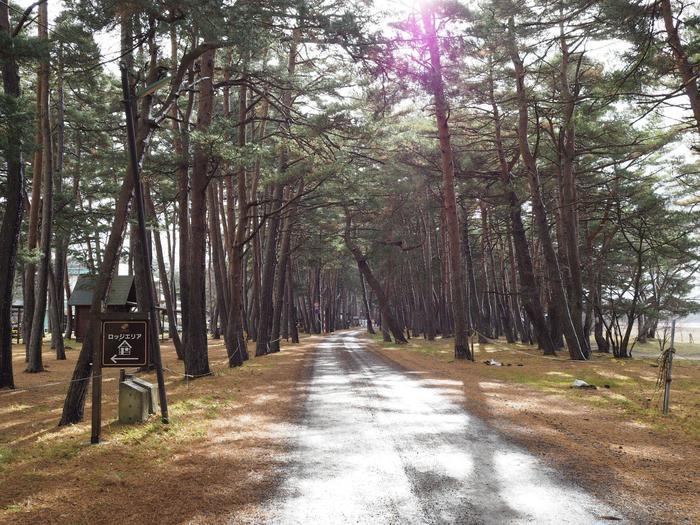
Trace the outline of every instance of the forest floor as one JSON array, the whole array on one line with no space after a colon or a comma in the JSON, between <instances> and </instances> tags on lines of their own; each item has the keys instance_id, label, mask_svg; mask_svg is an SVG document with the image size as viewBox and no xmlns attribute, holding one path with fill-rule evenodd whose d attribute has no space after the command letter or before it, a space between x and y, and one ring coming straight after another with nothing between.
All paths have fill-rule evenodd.
<instances>
[{"instance_id":1,"label":"forest floor","mask_svg":"<svg viewBox=\"0 0 700 525\"><path fill-rule=\"evenodd\" d=\"M46 374L23 374L24 348L15 347L16 391L0 390L0 523L96 524L137 522L211 524L235 522L235 517L255 515L281 484L308 393L305 387L321 336L310 336L297 346L283 344L283 352L249 360L242 368L228 369L223 341L210 341L210 359L214 375L187 383L175 372L165 372L172 424L164 427L156 416L143 425L122 425L116 422L118 369L107 370L103 388L103 444L90 446L89 397L85 423L60 429L56 425L79 348L73 341L66 361L56 361L47 347L45 354ZM700 362L680 358L675 361L670 417L659 415L660 392L655 388L658 370L653 359L618 360L597 353L590 362L571 362L562 354L557 359L543 358L534 348L497 342L477 346L476 363L456 362L452 354L452 340L411 340L408 345L387 344L376 340L369 348L420 378L459 380L464 395L458 398L466 409L630 517L639 516L639 522L670 523L700 523L697 494L700 471ZM164 367L178 371L182 369L167 341L163 346ZM569 388L576 377L599 387L595 391ZM486 366L483 361L493 358L505 366ZM154 374L140 375L155 384Z\"/></svg>"},{"instance_id":2,"label":"forest floor","mask_svg":"<svg viewBox=\"0 0 700 525\"><path fill-rule=\"evenodd\" d=\"M86 408L86 423L57 428L65 393L80 347L70 340L67 361L56 361L47 347L44 354L47 373L23 374L24 347L16 346L14 359L16 391L0 390L0 523L24 524L175 523L228 523L235 515L259 504L277 483L287 441L284 437L296 419L304 392L298 388L309 368L312 351L321 337L305 337L299 345L283 345L283 352L251 359L241 368L227 369L223 341L210 341L210 359L214 375L186 383L178 373L165 372L171 422L167 427L155 416L143 425L120 425L117 420L118 369L107 370L103 388L103 444L90 445L90 398ZM171 344L163 344L163 361L166 368L182 370ZM155 374L138 374L155 384ZM256 345L250 344L249 351L253 357Z\"/></svg>"},{"instance_id":3,"label":"forest floor","mask_svg":"<svg viewBox=\"0 0 700 525\"><path fill-rule=\"evenodd\" d=\"M662 523L700 523L697 490L700 476L700 362L681 358L674 360L670 416L663 416L659 409L662 393L656 386L658 367L654 359L619 360L607 355L595 354L589 362L570 362L562 352L558 358L544 358L535 348L524 345L512 345L499 341L476 346L476 363L455 361L453 354L453 340L427 341L415 338L400 346L383 342L375 336L373 350L397 364L426 378L459 380L464 391L463 402L468 410L547 461L602 499L647 522ZM594 389L571 389L573 379L581 379L598 387ZM489 366L484 362L492 358L504 366Z\"/></svg>"}]
</instances>

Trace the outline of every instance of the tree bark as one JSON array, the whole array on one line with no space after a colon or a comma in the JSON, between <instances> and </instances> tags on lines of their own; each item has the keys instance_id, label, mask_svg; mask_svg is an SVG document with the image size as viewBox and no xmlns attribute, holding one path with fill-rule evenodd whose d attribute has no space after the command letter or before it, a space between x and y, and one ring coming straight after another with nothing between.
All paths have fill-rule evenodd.
<instances>
[{"instance_id":1,"label":"tree bark","mask_svg":"<svg viewBox=\"0 0 700 525\"><path fill-rule=\"evenodd\" d=\"M289 160L289 148L283 144L280 149L278 171L280 180L274 184L272 192L272 200L271 217L269 221L262 272L260 304L260 314L258 320L256 345L256 356L265 355L271 351L270 342L270 332L273 322L273 289L276 265L278 237L281 219L280 214L285 181ZM281 126L283 133L288 136L291 116L291 107L293 100L292 87L288 85L281 95L284 121ZM293 77L295 72L297 57L297 47L301 32L295 28L290 47L287 68L287 74L290 81Z\"/></svg>"},{"instance_id":2,"label":"tree bark","mask_svg":"<svg viewBox=\"0 0 700 525\"><path fill-rule=\"evenodd\" d=\"M453 157L448 122L448 110L444 90L441 67L440 51L432 13L427 7L423 7L422 16L431 63L430 82L435 108L437 126L440 145L442 166L442 189L443 205L446 217L449 245L448 249L451 277L452 306L455 338L454 350L456 359L472 359L468 340L467 319L464 294L465 290L460 245L459 224L457 215L456 204Z\"/></svg>"},{"instance_id":3,"label":"tree bark","mask_svg":"<svg viewBox=\"0 0 700 525\"><path fill-rule=\"evenodd\" d=\"M49 312L52 346L55 350L57 360L65 360L66 356L63 341L62 321L60 313L61 309L59 306L58 292L57 277L52 267L50 265L48 279L49 305ZM62 292L62 284L61 289Z\"/></svg>"},{"instance_id":4,"label":"tree bark","mask_svg":"<svg viewBox=\"0 0 700 525\"><path fill-rule=\"evenodd\" d=\"M295 298L295 293L292 266L292 262L291 260L287 267L288 276L287 278L288 284L287 288L288 292L287 293L289 309L288 321L291 338L292 343L299 343L299 337L296 305Z\"/></svg>"},{"instance_id":5,"label":"tree bark","mask_svg":"<svg viewBox=\"0 0 700 525\"><path fill-rule=\"evenodd\" d=\"M502 137L500 112L495 100L492 70L489 70L489 95L493 113L495 130L495 143L499 160L501 182L505 188L508 207L511 233L513 242L510 246L511 254L514 246L516 259L512 261L513 268L517 267L520 280L520 289L523 296L524 309L535 330L535 334L539 345L546 355L556 355L556 347L550 337L540 298L540 293L535 276L526 233L522 218L522 208L514 187L510 166L506 158ZM513 272L512 278L514 286L516 280ZM517 299L514 306L517 310ZM516 311L518 318L521 312Z\"/></svg>"},{"instance_id":6,"label":"tree bark","mask_svg":"<svg viewBox=\"0 0 700 525\"><path fill-rule=\"evenodd\" d=\"M479 302L478 291L469 235L469 221L466 211L463 215L463 240L462 242L467 270L468 288L468 296L470 319L470 328L474 330L478 333L478 338L480 343L486 343L486 337L492 337L488 323L488 319L483 313Z\"/></svg>"},{"instance_id":7,"label":"tree bark","mask_svg":"<svg viewBox=\"0 0 700 525\"><path fill-rule=\"evenodd\" d=\"M194 92L192 89L189 94L182 125L179 124L177 107L174 105L171 113L174 139L173 137L175 154L178 161L176 172L178 195L177 201L178 205L177 221L179 241L178 248L181 322L182 326L183 354L189 331L189 322L190 318L189 311L190 290L188 265L190 232L189 215L189 152L190 134L189 130L190 120L194 105ZM192 84L195 76L191 67L188 76L188 83ZM177 57L176 48L172 51L173 57ZM176 60L174 60L173 71L177 70ZM171 35L171 41L175 38Z\"/></svg>"},{"instance_id":8,"label":"tree bark","mask_svg":"<svg viewBox=\"0 0 700 525\"><path fill-rule=\"evenodd\" d=\"M23 211L22 191L24 184L24 162L22 156L22 134L13 120L8 118L8 136L4 142L5 146L4 154L7 172L5 191L6 200L2 223L0 227L0 276L4 276L0 280L0 388L14 388L14 379L12 361L12 330L11 323L13 292L19 240ZM4 93L7 104L19 105L21 94L19 71L15 56L14 40L11 35L11 28L9 20L9 8L7 3L0 2L0 33L7 45L2 56L2 76Z\"/></svg>"},{"instance_id":9,"label":"tree bark","mask_svg":"<svg viewBox=\"0 0 700 525\"><path fill-rule=\"evenodd\" d=\"M41 102L40 125L42 129L42 169L41 208L40 260L38 264L37 278L35 284L35 299L28 351L28 360L26 372L35 373L44 371L42 352L44 333L44 321L47 310L49 271L51 260L53 196L53 153L51 128L49 118L50 114L49 99L49 61L48 57L40 64L40 92ZM48 40L48 13L47 2L43 2L39 6L40 39Z\"/></svg>"},{"instance_id":10,"label":"tree bark","mask_svg":"<svg viewBox=\"0 0 700 525\"><path fill-rule=\"evenodd\" d=\"M153 231L157 262L162 289L166 307L166 314L168 318L169 336L172 340L175 348L178 359L182 360L184 357L184 348L177 329L177 322L175 308L171 292L169 278L165 267L165 263L162 246L160 232L156 227ZM148 215L155 221L157 217L150 190L147 185L144 190Z\"/></svg>"},{"instance_id":11,"label":"tree bark","mask_svg":"<svg viewBox=\"0 0 700 525\"><path fill-rule=\"evenodd\" d=\"M359 269L377 298L382 318L382 331L390 331L397 343L407 343L400 325L391 312L389 301L381 285L372 272L367 262L366 258L360 249L351 239L351 219L350 215L346 213L346 223L344 236L346 245L354 257Z\"/></svg>"},{"instance_id":12,"label":"tree bark","mask_svg":"<svg viewBox=\"0 0 700 525\"><path fill-rule=\"evenodd\" d=\"M520 154L527 172L531 193L532 205L538 236L543 252L552 291L552 297L558 312L562 317L562 329L567 342L571 359L584 360L588 357L585 351L585 346L581 345L578 335L580 331L575 328L562 280L562 276L557 257L550 235L546 211L542 198L539 176L536 160L530 149L528 141L528 103L525 91L525 70L515 42L514 27L514 21L511 16L508 25L508 47L515 70L516 89L519 115L518 124L518 140L520 148Z\"/></svg>"},{"instance_id":13,"label":"tree bark","mask_svg":"<svg viewBox=\"0 0 700 525\"><path fill-rule=\"evenodd\" d=\"M569 80L570 74L570 54L562 23L560 31L560 46L562 55L560 67L560 91L562 98L562 114L563 125L560 152L561 175L560 210L565 250L564 251L568 270L570 295L569 302L574 328L577 332L579 342L585 355L590 355L590 344L583 325L584 307L582 269L579 244L579 230L577 208L577 195L574 164L576 156L575 142L576 138L575 113L576 105L576 93L572 91Z\"/></svg>"},{"instance_id":14,"label":"tree bark","mask_svg":"<svg viewBox=\"0 0 700 525\"><path fill-rule=\"evenodd\" d=\"M676 66L681 76L684 90L689 100L691 108L695 121L697 130L700 134L700 90L698 87L698 82L697 63L695 66L695 71L686 51L682 44L677 25L674 22L673 14L670 0L660 0L659 4L661 8L661 12L664 20L664 24L667 35L667 41L672 51L675 60Z\"/></svg>"},{"instance_id":15,"label":"tree bark","mask_svg":"<svg viewBox=\"0 0 700 525\"><path fill-rule=\"evenodd\" d=\"M216 184L213 180L207 189L208 215L208 233L209 243L212 254L212 264L215 283L216 305L222 321L222 327L225 334L228 318L228 309L230 305L230 292L228 278L225 267L225 260L224 249L222 245L222 234ZM215 324L212 328L216 328Z\"/></svg>"},{"instance_id":16,"label":"tree bark","mask_svg":"<svg viewBox=\"0 0 700 525\"><path fill-rule=\"evenodd\" d=\"M24 264L23 317L23 338L26 348L26 360L29 361L29 346L30 342L36 291L35 283L36 273L36 264L33 259L33 252L37 247L41 188L43 169L43 134L42 115L43 63L39 68L37 73L36 96L37 120L36 149L32 165L31 202L29 209L27 232L27 250L32 254L32 258ZM44 40L48 39L46 24L41 22L41 12L39 12L38 34L39 38Z\"/></svg>"},{"instance_id":17,"label":"tree bark","mask_svg":"<svg viewBox=\"0 0 700 525\"><path fill-rule=\"evenodd\" d=\"M369 305L365 283L363 275L361 270L358 265L359 278L361 286L362 294L362 301L366 320L367 328L367 332L371 334L376 334L372 323L371 313Z\"/></svg>"},{"instance_id":18,"label":"tree bark","mask_svg":"<svg viewBox=\"0 0 700 525\"><path fill-rule=\"evenodd\" d=\"M55 300L54 305L58 326L54 328L52 346L56 352L57 359L62 360L66 358L63 337L63 332L65 317L65 305L64 279L66 267L66 255L69 247L70 237L70 231L68 225L64 225L60 234L56 235L55 244L55 272L51 280L55 288ZM63 180L65 133L65 109L63 83L63 59L62 47L59 47L58 58L57 97L56 150L55 175L55 194L60 197L63 192Z\"/></svg>"},{"instance_id":19,"label":"tree bark","mask_svg":"<svg viewBox=\"0 0 700 525\"><path fill-rule=\"evenodd\" d=\"M423 247L423 251L425 274L423 278L424 282L422 293L423 297L421 302L423 310L424 320L424 331L426 338L430 341L434 340L436 335L436 316L438 308L435 301L434 292L433 254L432 241L432 222L427 211L428 199L428 190L427 185L424 192L425 200L425 205L421 215L421 224L425 241Z\"/></svg>"},{"instance_id":20,"label":"tree bark","mask_svg":"<svg viewBox=\"0 0 700 525\"><path fill-rule=\"evenodd\" d=\"M275 308L272 329L270 348L271 353L280 351L280 335L281 317L285 294L287 268L290 259L292 231L296 220L296 213L297 201L295 200L287 207L280 249L280 256L278 276L275 301ZM304 183L303 178L299 183L299 187L296 197L299 197L303 193ZM294 193L290 189L289 194L289 200L295 199Z\"/></svg>"},{"instance_id":21,"label":"tree bark","mask_svg":"<svg viewBox=\"0 0 700 525\"><path fill-rule=\"evenodd\" d=\"M244 252L244 246L249 218L249 207L247 195L247 173L246 168L243 164L239 169L237 175L237 198L239 215L229 257L229 281L231 302L229 306L225 337L229 362L230 367L240 366L248 357L247 343L243 329L243 296L245 289L243 276ZM246 132L245 125L247 114L247 89L244 84L239 88L238 107L238 128L237 145L242 151L246 144Z\"/></svg>"},{"instance_id":22,"label":"tree bark","mask_svg":"<svg viewBox=\"0 0 700 525\"><path fill-rule=\"evenodd\" d=\"M207 235L206 215L207 211L206 192L209 181L209 153L205 145L198 143L194 149L192 165L190 231L188 262L189 306L189 319L187 336L185 340L184 351L185 372L191 379L211 374L208 357L206 306L206 243ZM206 133L212 120L213 102L213 83L215 50L207 50L200 59L200 73L199 94L196 129L199 133Z\"/></svg>"}]
</instances>

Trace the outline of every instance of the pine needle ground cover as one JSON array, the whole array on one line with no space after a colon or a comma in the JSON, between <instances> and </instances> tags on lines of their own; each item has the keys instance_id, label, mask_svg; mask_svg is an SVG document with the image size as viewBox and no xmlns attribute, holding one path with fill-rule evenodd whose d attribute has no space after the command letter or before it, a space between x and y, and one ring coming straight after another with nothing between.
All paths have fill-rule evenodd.
<instances>
[{"instance_id":1,"label":"pine needle ground cover","mask_svg":"<svg viewBox=\"0 0 700 525\"><path fill-rule=\"evenodd\" d=\"M278 482L280 466L285 462L287 441L303 401L303 379L316 338L310 336L297 345L282 348L282 352L249 360L243 367L228 370L223 342L210 341L210 356L215 375L186 383L178 373L165 372L172 424L164 426L156 416L142 425L122 425L116 422L118 369L108 370L103 385L103 444L90 446L89 397L84 424L57 428L66 387L74 364L75 349L68 351L68 360L51 362L48 374L22 374L17 378L18 388L15 392L2 391L0 407L0 522L14 525L44 523L86 524L113 523L117 515L121 523L225 523L256 508ZM170 344L163 345L164 367L177 371L182 369ZM24 359L24 347L15 347L14 358L19 370ZM155 374L140 374L144 379L155 383ZM44 387L37 386L54 382L60 384Z\"/></svg>"}]
</instances>

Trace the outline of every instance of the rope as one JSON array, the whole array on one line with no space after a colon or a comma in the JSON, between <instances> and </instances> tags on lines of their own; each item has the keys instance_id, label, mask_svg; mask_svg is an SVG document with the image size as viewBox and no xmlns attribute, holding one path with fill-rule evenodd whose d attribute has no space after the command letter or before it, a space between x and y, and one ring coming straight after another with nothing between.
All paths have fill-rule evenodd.
<instances>
[{"instance_id":1,"label":"rope","mask_svg":"<svg viewBox=\"0 0 700 525\"><path fill-rule=\"evenodd\" d=\"M64 385L70 384L75 382L90 381L93 377L92 374L87 377L78 379L59 381L37 385L11 389L10 391L0 393L0 397L7 397L29 391L37 390L53 386ZM210 374L194 375L187 375L165 367L162 367L162 369L181 376L186 377L196 378L205 376ZM209 348L214 348L224 346L224 342L213 344L208 345ZM229 358L225 360L213 363L214 365L229 362ZM107 382L116 378L107 378ZM101 374L94 377L105 377ZM138 371L134 373L143 373L143 371Z\"/></svg>"},{"instance_id":2,"label":"rope","mask_svg":"<svg viewBox=\"0 0 700 525\"><path fill-rule=\"evenodd\" d=\"M188 381L192 379L209 376L217 371L214 367L221 364L227 363L230 365L232 357L228 357L227 359L220 361L212 363L210 367L210 372L205 374L188 374L184 373L165 367L162 369L178 376L183 377ZM269 354L270 348L270 344L280 341L283 337L279 337L276 339L268 342L266 345ZM226 343L220 343L217 345L209 345L212 346L222 346Z\"/></svg>"},{"instance_id":3,"label":"rope","mask_svg":"<svg viewBox=\"0 0 700 525\"><path fill-rule=\"evenodd\" d=\"M587 362L591 359L585 360L574 360L553 356L548 356L535 354L516 349L517 348L509 348L508 351L510 351L533 357L538 357L538 358L554 360L562 362ZM696 359L686 357L679 355L677 351L675 351L674 356L675 359L680 359L688 361L700 361ZM471 329L473 335L479 335L483 337L492 343L495 340L481 333L474 329Z\"/></svg>"},{"instance_id":4,"label":"rope","mask_svg":"<svg viewBox=\"0 0 700 525\"><path fill-rule=\"evenodd\" d=\"M195 379L200 377L204 377L212 375L216 370L210 367L210 372L205 374L188 374L177 371L167 367L163 367L163 370L179 376L183 377L187 379ZM222 364L231 362L229 358L225 359L226 360L218 361L211 364L216 366Z\"/></svg>"},{"instance_id":5,"label":"rope","mask_svg":"<svg viewBox=\"0 0 700 525\"><path fill-rule=\"evenodd\" d=\"M93 376L89 375L88 377L77 379L65 381L60 381L25 387L13 389L7 392L2 393L2 397L18 394L23 392L37 390L48 387L53 386L68 384L85 381L91 380ZM103 377L103 375L102 374L93 377L99 377ZM113 380L116 378L109 378L106 380Z\"/></svg>"},{"instance_id":6,"label":"rope","mask_svg":"<svg viewBox=\"0 0 700 525\"><path fill-rule=\"evenodd\" d=\"M533 357L535 357L563 362L568 362L573 360L558 357L554 356L548 356L536 354L516 349L517 348L508 348L508 351L514 352ZM491 342L495 341L490 337L486 336L475 329L470 330L475 334L481 336ZM579 361L582 362L588 361L589 360Z\"/></svg>"},{"instance_id":7,"label":"rope","mask_svg":"<svg viewBox=\"0 0 700 525\"><path fill-rule=\"evenodd\" d=\"M98 378L105 377L103 373L97 376L90 375L84 378L64 381L60 381L13 389L7 392L3 392L0 397L7 397L29 391L37 390L53 386L65 385L77 382L88 381L93 379L93 377ZM162 370L190 379L194 379L210 375L213 371L208 374L200 374L196 375L188 374L184 374L175 370L163 366ZM229 358L224 360L211 363L216 366L230 362ZM115 380L116 378L113 377L104 379L107 381ZM143 373L143 371L137 373Z\"/></svg>"},{"instance_id":8,"label":"rope","mask_svg":"<svg viewBox=\"0 0 700 525\"><path fill-rule=\"evenodd\" d=\"M278 337L277 339L270 341L266 343L267 352L270 353L271 349L270 348L270 344L277 342L281 340L281 337Z\"/></svg>"}]
</instances>

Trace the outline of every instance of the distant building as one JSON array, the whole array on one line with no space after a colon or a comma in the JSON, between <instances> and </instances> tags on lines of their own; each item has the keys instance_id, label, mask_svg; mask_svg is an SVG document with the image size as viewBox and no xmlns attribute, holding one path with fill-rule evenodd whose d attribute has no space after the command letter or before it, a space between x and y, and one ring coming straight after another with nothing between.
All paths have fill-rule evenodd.
<instances>
[{"instance_id":1,"label":"distant building","mask_svg":"<svg viewBox=\"0 0 700 525\"><path fill-rule=\"evenodd\" d=\"M75 308L74 327L76 340L82 341L87 331L88 324L94 289L98 278L93 275L80 275L72 291L68 304ZM133 274L124 276L116 276L112 279L106 302L107 311L124 312L130 312L136 305L136 294Z\"/></svg>"}]
</instances>

